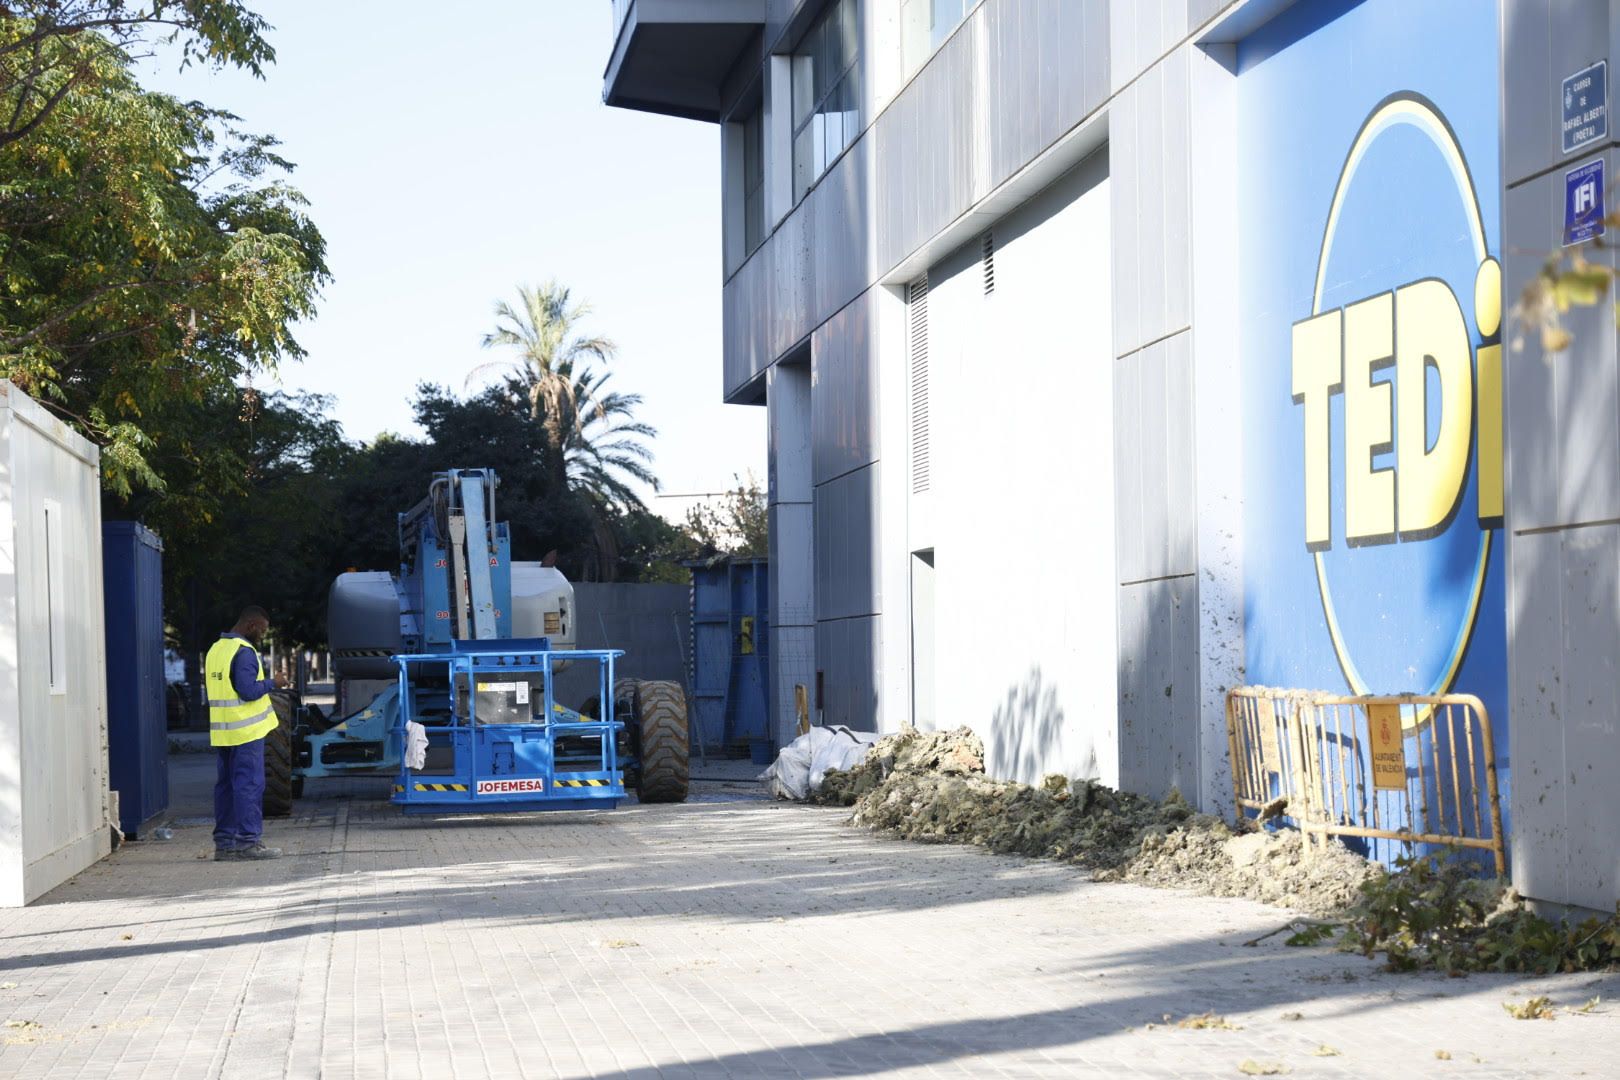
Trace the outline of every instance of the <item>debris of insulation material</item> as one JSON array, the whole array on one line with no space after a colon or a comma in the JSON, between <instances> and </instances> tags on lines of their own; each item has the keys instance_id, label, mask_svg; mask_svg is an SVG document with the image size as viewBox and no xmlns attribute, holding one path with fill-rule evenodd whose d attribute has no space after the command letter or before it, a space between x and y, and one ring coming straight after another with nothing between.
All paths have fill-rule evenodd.
<instances>
[{"instance_id":1,"label":"debris of insulation material","mask_svg":"<svg viewBox=\"0 0 1620 1080\"><path fill-rule=\"evenodd\" d=\"M1090 868L1097 879L1135 882L1220 896L1245 897L1317 915L1338 914L1357 900L1362 882L1381 876L1384 871L1335 842L1309 856L1297 831L1238 831L1219 818L1195 812L1176 791L1162 801L1113 790L1095 782L1048 775L1039 787L986 777L982 741L967 727L945 732L906 731L879 739L861 762L846 770L828 770L811 802L854 807L851 823L917 841L974 844L996 852L1062 860Z\"/></svg>"}]
</instances>

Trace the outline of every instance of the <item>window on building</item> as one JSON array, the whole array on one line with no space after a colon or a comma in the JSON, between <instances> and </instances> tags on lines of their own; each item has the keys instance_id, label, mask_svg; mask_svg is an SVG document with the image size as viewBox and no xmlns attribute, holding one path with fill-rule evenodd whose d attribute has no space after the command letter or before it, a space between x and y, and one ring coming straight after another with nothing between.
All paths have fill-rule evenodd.
<instances>
[{"instance_id":1,"label":"window on building","mask_svg":"<svg viewBox=\"0 0 1620 1080\"><path fill-rule=\"evenodd\" d=\"M763 135L763 109L757 109L742 125L743 153L743 217L745 253L752 253L764 239L765 231Z\"/></svg>"},{"instance_id":2,"label":"window on building","mask_svg":"<svg viewBox=\"0 0 1620 1080\"><path fill-rule=\"evenodd\" d=\"M906 72L908 76L920 68L950 35L975 5L978 0L901 0L902 40Z\"/></svg>"},{"instance_id":3,"label":"window on building","mask_svg":"<svg viewBox=\"0 0 1620 1080\"><path fill-rule=\"evenodd\" d=\"M792 60L793 149L794 198L796 203L860 132L859 37L859 0L836 0L827 7L795 50Z\"/></svg>"}]
</instances>

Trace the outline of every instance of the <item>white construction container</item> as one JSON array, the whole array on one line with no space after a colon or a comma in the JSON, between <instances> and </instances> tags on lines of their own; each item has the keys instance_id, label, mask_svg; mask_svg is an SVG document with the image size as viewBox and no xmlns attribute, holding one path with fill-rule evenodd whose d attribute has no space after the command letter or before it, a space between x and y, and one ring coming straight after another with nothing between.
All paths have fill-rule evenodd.
<instances>
[{"instance_id":1,"label":"white construction container","mask_svg":"<svg viewBox=\"0 0 1620 1080\"><path fill-rule=\"evenodd\" d=\"M8 382L0 379L0 906L22 906L109 854L111 837L107 767L107 720L98 449Z\"/></svg>"}]
</instances>

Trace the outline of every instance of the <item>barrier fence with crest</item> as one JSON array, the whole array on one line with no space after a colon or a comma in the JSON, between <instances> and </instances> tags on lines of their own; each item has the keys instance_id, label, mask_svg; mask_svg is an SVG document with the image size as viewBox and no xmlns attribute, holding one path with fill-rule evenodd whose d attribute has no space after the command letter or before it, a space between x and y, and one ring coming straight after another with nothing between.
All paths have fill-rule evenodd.
<instances>
[{"instance_id":1,"label":"barrier fence with crest","mask_svg":"<svg viewBox=\"0 0 1620 1080\"><path fill-rule=\"evenodd\" d=\"M1507 871L1493 739L1488 714L1481 700L1469 694L1354 696L1242 686L1227 693L1227 716L1235 801L1240 814L1263 819L1286 815L1300 828L1312 848L1330 836L1452 846L1490 851L1499 876Z\"/></svg>"}]
</instances>

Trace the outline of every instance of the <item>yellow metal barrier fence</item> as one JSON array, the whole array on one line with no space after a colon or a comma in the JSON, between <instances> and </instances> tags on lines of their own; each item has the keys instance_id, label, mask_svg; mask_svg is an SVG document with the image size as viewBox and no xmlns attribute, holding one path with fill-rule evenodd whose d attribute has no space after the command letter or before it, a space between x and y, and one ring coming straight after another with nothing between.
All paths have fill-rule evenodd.
<instances>
[{"instance_id":1,"label":"yellow metal barrier fence","mask_svg":"<svg viewBox=\"0 0 1620 1080\"><path fill-rule=\"evenodd\" d=\"M1235 798L1240 811L1280 812L1279 798L1311 843L1331 835L1457 846L1491 851L1498 876L1507 871L1492 730L1484 704L1472 694L1340 696L1302 691L1244 687L1229 692L1227 710Z\"/></svg>"},{"instance_id":2,"label":"yellow metal barrier fence","mask_svg":"<svg viewBox=\"0 0 1620 1080\"><path fill-rule=\"evenodd\" d=\"M1296 806L1299 780L1299 743L1294 715L1301 692L1261 687L1239 687L1227 694L1227 721L1235 800L1240 813L1254 812L1258 816L1275 816L1290 805Z\"/></svg>"}]
</instances>

